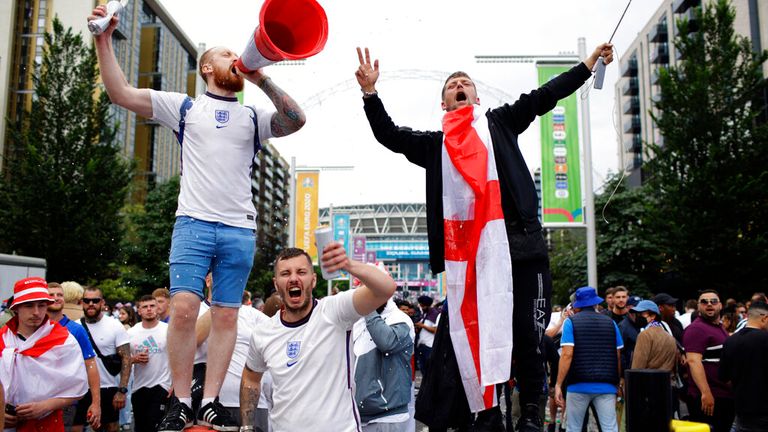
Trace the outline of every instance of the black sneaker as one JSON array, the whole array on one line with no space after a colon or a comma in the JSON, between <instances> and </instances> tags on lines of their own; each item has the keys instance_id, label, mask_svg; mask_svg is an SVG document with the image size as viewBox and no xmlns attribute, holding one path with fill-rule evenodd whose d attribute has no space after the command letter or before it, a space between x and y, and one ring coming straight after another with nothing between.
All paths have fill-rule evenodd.
<instances>
[{"instance_id":1,"label":"black sneaker","mask_svg":"<svg viewBox=\"0 0 768 432\"><path fill-rule=\"evenodd\" d=\"M516 426L516 431L521 432L541 432L543 426L541 418L539 416L539 410L537 405L533 404L527 404L522 410L521 416Z\"/></svg>"},{"instance_id":2,"label":"black sneaker","mask_svg":"<svg viewBox=\"0 0 768 432\"><path fill-rule=\"evenodd\" d=\"M197 423L203 426L207 426L217 431L228 432L237 432L239 429L239 425L232 417L226 409L220 404L218 396L214 401L203 406L199 410L197 416Z\"/></svg>"},{"instance_id":3,"label":"black sneaker","mask_svg":"<svg viewBox=\"0 0 768 432\"><path fill-rule=\"evenodd\" d=\"M157 432L181 432L185 429L191 427L193 423L193 412L188 406L182 403L175 397L171 397L168 410L163 418L157 426Z\"/></svg>"}]
</instances>

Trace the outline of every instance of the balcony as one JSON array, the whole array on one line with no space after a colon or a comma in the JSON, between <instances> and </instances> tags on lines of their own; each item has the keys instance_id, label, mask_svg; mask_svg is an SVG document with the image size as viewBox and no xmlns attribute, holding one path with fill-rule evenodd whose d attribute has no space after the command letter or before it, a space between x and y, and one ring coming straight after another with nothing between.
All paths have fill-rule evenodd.
<instances>
[{"instance_id":1,"label":"balcony","mask_svg":"<svg viewBox=\"0 0 768 432\"><path fill-rule=\"evenodd\" d=\"M639 83L637 77L632 77L625 81L622 87L622 94L626 96L633 95L638 95L639 89Z\"/></svg>"},{"instance_id":2,"label":"balcony","mask_svg":"<svg viewBox=\"0 0 768 432\"><path fill-rule=\"evenodd\" d=\"M674 13L680 14L685 12L694 6L701 6L701 0L674 0L672 4L672 9Z\"/></svg>"},{"instance_id":3,"label":"balcony","mask_svg":"<svg viewBox=\"0 0 768 432\"><path fill-rule=\"evenodd\" d=\"M641 124L639 115L631 115L633 116L628 116L623 124L623 132L626 133L639 134L641 131Z\"/></svg>"},{"instance_id":4,"label":"balcony","mask_svg":"<svg viewBox=\"0 0 768 432\"><path fill-rule=\"evenodd\" d=\"M653 52L652 51L650 62L653 64L665 64L665 65L669 63L669 47L667 43L662 43L657 45Z\"/></svg>"},{"instance_id":5,"label":"balcony","mask_svg":"<svg viewBox=\"0 0 768 432\"><path fill-rule=\"evenodd\" d=\"M622 110L623 114L639 114L640 110L640 101L639 96L633 96L623 104L623 108Z\"/></svg>"},{"instance_id":6,"label":"balcony","mask_svg":"<svg viewBox=\"0 0 768 432\"><path fill-rule=\"evenodd\" d=\"M680 19L683 21L687 21L687 34L693 33L699 30L700 24L698 14L699 16L700 8L698 7L693 7L688 9L685 13L681 15Z\"/></svg>"},{"instance_id":7,"label":"balcony","mask_svg":"<svg viewBox=\"0 0 768 432\"><path fill-rule=\"evenodd\" d=\"M630 153L637 153L642 152L642 137L638 134L634 134L628 139L623 142L625 152Z\"/></svg>"},{"instance_id":8,"label":"balcony","mask_svg":"<svg viewBox=\"0 0 768 432\"><path fill-rule=\"evenodd\" d=\"M634 56L626 62L621 65L620 76L625 77L637 77L638 67L637 60Z\"/></svg>"},{"instance_id":9,"label":"balcony","mask_svg":"<svg viewBox=\"0 0 768 432\"><path fill-rule=\"evenodd\" d=\"M668 28L666 22L654 25L648 36L650 42L659 43L664 43L668 42Z\"/></svg>"}]
</instances>

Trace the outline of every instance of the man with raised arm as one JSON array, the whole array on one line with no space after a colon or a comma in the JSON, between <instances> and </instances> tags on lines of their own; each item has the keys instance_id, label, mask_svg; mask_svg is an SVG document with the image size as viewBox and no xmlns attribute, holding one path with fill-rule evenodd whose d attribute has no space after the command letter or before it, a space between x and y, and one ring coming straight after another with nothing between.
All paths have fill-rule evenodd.
<instances>
[{"instance_id":1,"label":"man with raised arm","mask_svg":"<svg viewBox=\"0 0 768 432\"><path fill-rule=\"evenodd\" d=\"M361 281L361 287L317 300L311 295L317 281L310 256L303 249L289 248L279 253L275 261L273 281L285 307L268 322L254 329L240 387L241 431L253 431L253 413L257 408L261 387L262 373L269 371L273 380L273 406L270 412L270 427L276 432L309 431L360 432L361 426L354 399L352 368L353 364L351 332L356 321L374 311L394 294L396 286L392 278L375 267L348 258L342 245L333 242L322 251L322 265L329 272L343 269Z\"/></svg>"},{"instance_id":2,"label":"man with raised arm","mask_svg":"<svg viewBox=\"0 0 768 432\"><path fill-rule=\"evenodd\" d=\"M551 279L547 248L537 216L538 197L535 186L518 144L518 137L537 117L551 111L559 101L577 91L591 75L591 70L601 56L607 64L613 60L612 44L601 44L583 62L512 103L493 109L481 107L474 81L464 72L455 72L448 77L443 87L441 108L445 111L441 131L417 131L396 125L388 115L376 89L379 72L378 60L372 61L367 47L364 54L358 47L359 66L355 73L363 95L364 108L375 138L391 151L402 154L412 163L425 169L428 236L432 274L446 271L448 283L448 316L451 341L470 411L481 413L476 423L489 424L489 415L500 421L500 412L492 407L497 406L493 384L507 381L510 376L510 364L514 358L522 415L517 430L528 432L541 431L542 421L538 415L538 401L545 387L544 360L540 344L550 316ZM422 385L443 380L426 378Z\"/></svg>"},{"instance_id":3,"label":"man with raised arm","mask_svg":"<svg viewBox=\"0 0 768 432\"><path fill-rule=\"evenodd\" d=\"M183 163L180 192L170 255L171 312L168 333L168 354L175 397L157 429L161 432L178 432L192 425L191 386L195 344L195 324L203 294L204 278L210 269L216 282L212 297L212 320L209 350L218 354L208 358L203 397L197 416L198 422L220 431L237 431L236 423L216 400L234 348L237 317L243 291L251 269L255 248L256 211L252 202L250 175L252 164L262 140L292 134L303 126L306 118L297 103L260 70L240 75L234 65L239 56L225 47L214 47L203 53L199 63L199 72L207 86L207 91L193 100L184 94L136 88L127 81L116 60L112 45L112 34L119 20L116 16L103 34L94 38L103 83L112 102L173 130L183 150ZM257 85L270 99L277 110L246 107L238 103L236 93L243 89L244 79ZM89 19L105 16L105 6L98 6Z\"/></svg>"}]
</instances>

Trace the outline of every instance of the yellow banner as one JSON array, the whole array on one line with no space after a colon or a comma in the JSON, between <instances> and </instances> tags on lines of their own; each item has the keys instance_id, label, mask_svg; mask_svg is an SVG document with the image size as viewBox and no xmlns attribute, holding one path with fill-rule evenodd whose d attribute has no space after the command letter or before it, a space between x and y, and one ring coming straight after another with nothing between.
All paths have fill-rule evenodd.
<instances>
[{"instance_id":1,"label":"yellow banner","mask_svg":"<svg viewBox=\"0 0 768 432\"><path fill-rule=\"evenodd\" d=\"M319 171L306 171L297 173L296 188L296 230L295 235L296 243L296 247L303 249L312 257L314 264L318 261L314 232L318 225L319 212L318 207L318 191Z\"/></svg>"}]
</instances>

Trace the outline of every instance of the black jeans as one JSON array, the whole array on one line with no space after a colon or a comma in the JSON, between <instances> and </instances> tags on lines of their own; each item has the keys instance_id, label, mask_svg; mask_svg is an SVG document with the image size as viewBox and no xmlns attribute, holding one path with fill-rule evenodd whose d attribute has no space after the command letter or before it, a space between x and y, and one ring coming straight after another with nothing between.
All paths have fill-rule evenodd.
<instances>
[{"instance_id":1,"label":"black jeans","mask_svg":"<svg viewBox=\"0 0 768 432\"><path fill-rule=\"evenodd\" d=\"M157 424L162 420L169 402L168 391L159 385L149 388L143 387L134 391L131 397L131 401L133 406L135 425L134 432L153 432L157 430Z\"/></svg>"},{"instance_id":2,"label":"black jeans","mask_svg":"<svg viewBox=\"0 0 768 432\"><path fill-rule=\"evenodd\" d=\"M545 394L546 377L545 366L545 359L541 347L544 332L550 320L552 283L549 267L549 262L547 258L540 258L522 261L513 261L512 265L514 306L513 325L513 368L515 377L520 394L520 401L521 407L527 404L538 404L540 395Z\"/></svg>"}]
</instances>

